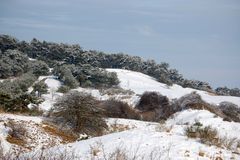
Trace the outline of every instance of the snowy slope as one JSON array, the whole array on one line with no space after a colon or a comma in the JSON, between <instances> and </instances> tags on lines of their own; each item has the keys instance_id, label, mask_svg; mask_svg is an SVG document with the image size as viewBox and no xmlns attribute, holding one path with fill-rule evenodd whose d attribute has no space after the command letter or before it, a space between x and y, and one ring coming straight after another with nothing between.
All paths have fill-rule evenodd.
<instances>
[{"instance_id":1,"label":"snowy slope","mask_svg":"<svg viewBox=\"0 0 240 160\"><path fill-rule=\"evenodd\" d=\"M66 152L72 159L87 159L85 160L105 159L118 149L123 151L131 158L135 156L139 159L149 160L154 159L172 159L176 160L195 159L203 160L208 159L215 159L220 156L223 159L240 159L240 148L228 149L223 147L209 146L201 143L199 139L194 139L188 138L185 134L185 128L190 125L199 122L204 126L210 126L216 129L221 137L240 139L240 123L223 121L223 119L205 110L193 110L189 109L176 113L163 124L133 120L111 118L107 119L107 123L110 128L106 135L63 145L56 144L56 146L45 151L49 156L53 156L57 154ZM83 88L80 87L74 90L91 94L99 100L106 100L110 98L114 98L125 101L133 105L138 101L139 95L146 91L157 91L171 99L178 98L195 91L201 95L204 100L210 103L218 104L223 101L229 101L240 106L240 97L220 96L213 96L206 92L188 88L183 88L178 85L168 86L162 83L157 82L154 78L148 76L141 73L118 69L109 69L107 71L116 72L120 81L120 87L125 89L134 91L136 94L126 96L119 94L111 95L103 94L99 89ZM50 109L58 97L63 95L55 91L62 85L54 76L48 76L46 77L40 77L39 80L46 78L45 83L49 86L48 94L43 95L45 101L39 106L43 109L46 110ZM41 124L41 118L7 115L6 117L25 122L30 124L30 120L34 120L31 123ZM0 123L0 138L5 139L7 134L8 130L4 125ZM42 155L41 150L40 150L21 155L23 156ZM10 144L5 140L3 145L7 149L9 149ZM35 146L38 147L45 143L45 140ZM47 139L49 135L42 133L41 134L46 136L42 139ZM0 116L4 122L5 118L5 115ZM74 157L71 157L73 153ZM58 143L59 141L55 138Z\"/></svg>"},{"instance_id":2,"label":"snowy slope","mask_svg":"<svg viewBox=\"0 0 240 160\"><path fill-rule=\"evenodd\" d=\"M240 97L224 96L215 96L211 95L207 92L189 88L184 88L180 86L175 84L172 86L168 86L162 83L158 82L153 78L147 75L138 72L128 71L130 70L116 69L106 69L111 72L116 72L120 81L120 86L125 89L129 89L133 91L138 94L141 94L146 91L157 91L171 99L178 98L179 98L194 91L201 95L204 100L210 103L216 104L217 105L222 102L224 101L228 101L238 105L239 107L240 105Z\"/></svg>"},{"instance_id":3,"label":"snowy slope","mask_svg":"<svg viewBox=\"0 0 240 160\"><path fill-rule=\"evenodd\" d=\"M124 132L114 133L77 142L65 145L61 145L50 149L47 152L48 155L55 155L62 152L66 152L70 155L74 154L74 159L83 159L87 160L98 159L109 159L105 157L108 157L118 149L123 151L131 158L135 156L139 159L149 160L153 159L160 160L170 159L174 160L197 159L203 160L208 159L214 159L220 157L223 159L240 159L240 155L236 154L229 150L222 148L218 148L215 146L210 146L200 143L198 139L191 139L186 137L182 131L186 125L182 124L178 124L177 121L180 119L185 122L191 122L193 119L189 118L198 113L189 110L184 113L179 115L175 115L175 118L170 120L166 122L166 128L158 129L162 127L157 123L143 122L134 120L118 119L116 123L132 126L130 130L122 131ZM203 114L200 112L199 114L209 118L213 115L207 111ZM225 124L218 123L218 129L220 130ZM112 123L117 119L108 119L108 123ZM35 155L38 153L34 152L29 155ZM237 130L235 133L239 132Z\"/></svg>"}]
</instances>

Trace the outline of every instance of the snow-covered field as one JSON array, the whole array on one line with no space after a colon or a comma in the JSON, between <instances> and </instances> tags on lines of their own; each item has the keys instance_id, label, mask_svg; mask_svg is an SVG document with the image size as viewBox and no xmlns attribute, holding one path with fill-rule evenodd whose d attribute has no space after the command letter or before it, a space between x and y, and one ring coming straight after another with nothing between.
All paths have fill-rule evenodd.
<instances>
[{"instance_id":1,"label":"snow-covered field","mask_svg":"<svg viewBox=\"0 0 240 160\"><path fill-rule=\"evenodd\" d=\"M187 110L176 113L164 123L156 123L133 120L111 118L107 119L107 124L113 129L106 135L63 145L57 138L42 132L37 126L41 126L42 118L38 117L20 116L8 114L0 114L0 139L5 150L9 150L11 146L6 140L9 130L4 124L7 119L11 119L25 123L33 127L33 131L39 131L38 141L35 145L34 151L23 155L28 156L40 154L40 146L47 144L46 140L50 139L56 142L56 146L46 150L51 156L65 151L68 155L73 154L73 159L84 159L88 160L103 159L107 158L118 149L125 153L129 158L138 157L135 159L154 160L163 159L182 160L189 159L193 160L197 159L201 160L210 159L240 159L240 148L229 149L222 147L211 146L201 143L199 139L194 139L188 138L185 134L185 128L190 125L199 122L204 126L210 126L218 131L219 136L231 139L235 138L240 140L240 123L223 121L223 119L205 110ZM171 99L178 98L195 91L206 101L217 105L221 102L228 101L236 104L240 107L240 98L228 96L215 96L203 91L199 91L191 88L183 88L178 85L168 86L162 83L157 82L154 78L148 76L141 73L118 69L107 69L111 72L116 72L120 81L120 86L124 89L134 91L134 94L128 96L119 94L113 95L103 94L100 90L88 88L88 89L80 87L74 90L91 94L99 100L106 100L110 98L115 98L126 102L132 105L136 104L139 99L139 95L146 91L157 91ZM45 83L49 86L48 94L43 95L45 101L39 105L43 110L49 110L53 105L58 97L63 95L55 91L62 85L54 76L48 76L46 77L40 77L38 81L46 78ZM42 140L40 140L42 135Z\"/></svg>"},{"instance_id":2,"label":"snow-covered field","mask_svg":"<svg viewBox=\"0 0 240 160\"><path fill-rule=\"evenodd\" d=\"M133 158L135 156L139 159L149 160L154 159L163 159L161 160L170 159L174 160L197 159L215 159L220 156L223 159L240 159L240 155L232 152L234 151L223 148L219 148L215 146L210 146L203 144L197 139L190 139L186 137L183 131L186 126L185 122L193 123L195 120L193 115L198 115L197 118L205 125L213 124L213 115L207 111L201 111L199 112L191 110L187 110L182 113L175 115L173 119L169 119L165 124L138 121L134 120L118 119L108 119L108 123L115 123L128 126L131 129L122 132L114 133L77 142L65 145L54 147L48 150L47 154L52 155L57 154L58 151L65 152L72 154L77 158L89 160L96 159L104 159L119 149L124 152L129 158ZM220 131L224 129L223 133L229 133L235 126L237 130L233 131L230 136L240 138L238 134L239 130L240 124L232 124L228 122L221 124L222 120L220 118L216 118L217 122L214 126ZM29 153L33 155L37 153Z\"/></svg>"}]
</instances>

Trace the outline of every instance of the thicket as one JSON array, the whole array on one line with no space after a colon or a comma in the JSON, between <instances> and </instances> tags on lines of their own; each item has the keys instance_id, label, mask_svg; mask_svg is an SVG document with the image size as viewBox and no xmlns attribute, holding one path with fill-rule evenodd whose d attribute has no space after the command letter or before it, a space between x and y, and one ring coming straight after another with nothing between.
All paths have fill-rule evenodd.
<instances>
[{"instance_id":1,"label":"thicket","mask_svg":"<svg viewBox=\"0 0 240 160\"><path fill-rule=\"evenodd\" d=\"M199 110L206 110L222 118L224 119L222 120L229 121L240 122L240 110L238 106L229 102L223 102L218 105L218 106L210 104L206 102L202 99L200 95L194 92L191 93L183 96L178 99L174 99L171 103L167 97L162 95L157 92L146 92L144 93L143 93L138 103L134 108L141 112L139 112L140 116L142 120L153 121L158 121L163 119L167 119L172 115L177 112L184 110L190 109Z\"/></svg>"},{"instance_id":2,"label":"thicket","mask_svg":"<svg viewBox=\"0 0 240 160\"><path fill-rule=\"evenodd\" d=\"M8 112L23 112L28 111L28 109L27 105L31 103L37 103L38 100L34 96L27 93L26 92L31 85L37 80L37 77L35 76L31 73L26 73L17 78L12 80L6 80L0 83L0 108Z\"/></svg>"},{"instance_id":3,"label":"thicket","mask_svg":"<svg viewBox=\"0 0 240 160\"><path fill-rule=\"evenodd\" d=\"M30 43L24 41L20 41L10 36L4 35L0 35L0 41L1 51L3 52L8 49L17 49L21 51L25 54L32 58L44 61L51 67L55 67L59 64L74 64L77 68L82 70L76 71L72 73L79 81L80 85L95 86L101 85L105 83L104 81L94 82L97 84L92 84L97 78L101 78L107 75L106 73L94 74L93 78L86 76L80 76L76 77L73 73L77 74L83 70L86 70L83 68L91 68L91 72L100 72L99 68L118 68L127 69L144 73L151 76L155 78L160 82L170 85L174 83L178 84L184 87L189 87L197 89L209 91L213 91L211 87L208 83L194 80L190 80L186 79L175 69L171 69L168 63L164 63L158 64L153 60L144 60L137 56L130 56L122 53L116 54L107 54L103 52L93 51L94 50L85 51L78 45L70 45L61 43L59 44L50 42L42 41L42 42L34 38ZM87 73L83 75L90 74Z\"/></svg>"}]
</instances>

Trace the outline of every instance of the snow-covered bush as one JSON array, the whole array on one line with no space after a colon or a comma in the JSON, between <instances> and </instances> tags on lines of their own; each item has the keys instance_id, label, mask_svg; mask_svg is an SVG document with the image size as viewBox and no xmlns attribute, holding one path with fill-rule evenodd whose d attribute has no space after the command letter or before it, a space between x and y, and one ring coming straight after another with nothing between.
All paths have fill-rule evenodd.
<instances>
[{"instance_id":1,"label":"snow-covered bush","mask_svg":"<svg viewBox=\"0 0 240 160\"><path fill-rule=\"evenodd\" d=\"M230 102L223 102L221 103L220 103L218 107L219 107L221 111L225 114L227 118L231 120L236 122L240 122L240 108L236 105Z\"/></svg>"},{"instance_id":2,"label":"snow-covered bush","mask_svg":"<svg viewBox=\"0 0 240 160\"><path fill-rule=\"evenodd\" d=\"M169 101L169 99L165 96L164 96L157 92L145 92L141 97L138 103L135 108L140 111L141 118L142 120L153 121L158 121L162 119L166 119L170 116L176 112L177 111L174 111L172 106Z\"/></svg>"},{"instance_id":3,"label":"snow-covered bush","mask_svg":"<svg viewBox=\"0 0 240 160\"><path fill-rule=\"evenodd\" d=\"M204 110L208 110L209 112L213 113L218 116L223 118L227 118L227 116L222 112L220 108L214 105L212 105L206 102L202 99L200 95L195 92L192 92L192 93L185 95L176 100L174 100L173 105L174 111L180 111L188 109Z\"/></svg>"},{"instance_id":4,"label":"snow-covered bush","mask_svg":"<svg viewBox=\"0 0 240 160\"><path fill-rule=\"evenodd\" d=\"M147 111L161 108L163 106L169 105L169 99L165 96L164 96L157 92L144 92L141 97L137 105L136 104L136 109L143 111Z\"/></svg>"},{"instance_id":5,"label":"snow-covered bush","mask_svg":"<svg viewBox=\"0 0 240 160\"><path fill-rule=\"evenodd\" d=\"M139 114L130 106L126 103L118 100L112 99L108 99L110 100L103 101L99 103L98 102L98 107L104 110L103 111L103 112L106 117L119 118L137 119L139 119Z\"/></svg>"},{"instance_id":6,"label":"snow-covered bush","mask_svg":"<svg viewBox=\"0 0 240 160\"><path fill-rule=\"evenodd\" d=\"M96 106L96 100L91 95L84 93L82 93L75 91L69 93L58 99L53 108L50 114L55 119L57 123L62 123L68 125L72 128L73 131L80 133L86 133L86 134L95 136L97 135L101 135L107 126L103 118L103 115L101 110L97 107Z\"/></svg>"}]
</instances>

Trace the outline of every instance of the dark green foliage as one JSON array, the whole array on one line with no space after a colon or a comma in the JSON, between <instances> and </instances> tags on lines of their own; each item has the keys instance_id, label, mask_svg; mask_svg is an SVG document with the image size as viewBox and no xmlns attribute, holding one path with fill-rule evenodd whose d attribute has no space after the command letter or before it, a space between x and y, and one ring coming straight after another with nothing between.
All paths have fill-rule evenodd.
<instances>
[{"instance_id":1,"label":"dark green foliage","mask_svg":"<svg viewBox=\"0 0 240 160\"><path fill-rule=\"evenodd\" d=\"M36 95L39 97L41 97L41 95L47 93L48 89L48 87L44 81L46 80L44 79L38 82L33 85L33 91L38 94Z\"/></svg>"},{"instance_id":2,"label":"dark green foliage","mask_svg":"<svg viewBox=\"0 0 240 160\"><path fill-rule=\"evenodd\" d=\"M115 80L111 82L111 78L107 80L102 77L104 75L108 75L105 73L99 73L100 68L118 68L131 70L141 72L145 74L149 75L153 77L160 82L165 83L168 85L172 85L173 83L178 84L182 86L211 92L214 92L209 84L201 81L184 79L182 75L175 69L170 69L168 63L162 63L158 64L153 60L144 60L136 56L132 56L120 53L118 54L108 54L101 52L91 50L87 51L83 51L79 45L58 44L44 41L40 41L34 38L30 43L23 41L19 42L14 38L4 35L0 35L0 47L3 54L7 49L17 49L28 55L29 57L44 61L46 63L51 67L55 67L59 65L68 64L73 64L77 67L81 66L75 70L71 70L73 75L79 82L81 86L95 86L104 87L117 84ZM14 75L11 70L12 70L7 63L2 63L1 61L0 77L8 77ZM88 65L96 69L99 74L93 74L85 73L86 69L84 69L84 65ZM232 89L230 95L236 96L240 96L240 93L239 89ZM15 67L13 72L21 74L23 68ZM36 75L42 74L46 74L46 69L41 69L44 73L40 72L39 74L37 71ZM216 90L219 95L223 93L220 91ZM99 81L95 80L99 77Z\"/></svg>"},{"instance_id":3,"label":"dark green foliage","mask_svg":"<svg viewBox=\"0 0 240 160\"><path fill-rule=\"evenodd\" d=\"M28 104L32 103L36 103L37 101L38 100L34 97L28 94L23 94L13 97L9 94L0 92L0 108L7 112L29 112Z\"/></svg>"},{"instance_id":4,"label":"dark green foliage","mask_svg":"<svg viewBox=\"0 0 240 160\"><path fill-rule=\"evenodd\" d=\"M48 75L49 71L49 67L48 66L45 62L41 61L34 61L30 63L30 69L34 75L39 76L44 75Z\"/></svg>"},{"instance_id":5,"label":"dark green foliage","mask_svg":"<svg viewBox=\"0 0 240 160\"><path fill-rule=\"evenodd\" d=\"M15 80L15 81L20 88L21 88L22 92L26 92L31 85L37 80L37 77L30 72L28 73L26 73L20 76L20 77Z\"/></svg>"},{"instance_id":6,"label":"dark green foliage","mask_svg":"<svg viewBox=\"0 0 240 160\"><path fill-rule=\"evenodd\" d=\"M18 78L11 81L9 80L4 81L0 83L0 105L3 110L10 112L24 112L28 111L27 105L30 103L36 103L37 101L37 99L30 95L26 93L27 89L35 82L36 78L33 74L29 73L25 73L27 74L24 74Z\"/></svg>"},{"instance_id":7,"label":"dark green foliage","mask_svg":"<svg viewBox=\"0 0 240 160\"><path fill-rule=\"evenodd\" d=\"M72 129L76 132L85 133L87 134L96 136L97 135L101 135L107 126L103 118L102 111L98 108L96 107L96 103L97 101L90 95L78 92L74 91L76 92L71 92L58 99L53 108L51 114L58 121L62 123L67 124L72 127Z\"/></svg>"},{"instance_id":8,"label":"dark green foliage","mask_svg":"<svg viewBox=\"0 0 240 160\"><path fill-rule=\"evenodd\" d=\"M7 78L13 76L18 76L28 71L28 62L29 62L28 58L19 51L17 50L8 50L6 51L0 55L0 78Z\"/></svg>"},{"instance_id":9,"label":"dark green foliage","mask_svg":"<svg viewBox=\"0 0 240 160\"><path fill-rule=\"evenodd\" d=\"M25 73L27 74L24 74L18 78L13 80L6 80L0 83L0 92L9 94L10 96L14 97L19 95L27 91L27 90L35 81L37 79L34 75L30 73Z\"/></svg>"},{"instance_id":10,"label":"dark green foliage","mask_svg":"<svg viewBox=\"0 0 240 160\"><path fill-rule=\"evenodd\" d=\"M195 89L202 90L210 92L214 92L211 87L210 84L209 84L206 82L204 82L196 80L185 80L180 84L184 87L193 88Z\"/></svg>"},{"instance_id":11,"label":"dark green foliage","mask_svg":"<svg viewBox=\"0 0 240 160\"><path fill-rule=\"evenodd\" d=\"M76 88L80 83L80 86L85 87L110 87L116 85L118 85L119 81L117 77L116 73L107 72L106 70L97 68L90 65L74 66L76 65L62 65L58 67L56 67L54 68L53 73L61 79L65 85L71 88Z\"/></svg>"},{"instance_id":12,"label":"dark green foliage","mask_svg":"<svg viewBox=\"0 0 240 160\"><path fill-rule=\"evenodd\" d=\"M71 89L67 86L63 85L59 87L57 91L58 92L62 93L66 93Z\"/></svg>"},{"instance_id":13,"label":"dark green foliage","mask_svg":"<svg viewBox=\"0 0 240 160\"><path fill-rule=\"evenodd\" d=\"M53 72L64 84L65 85L69 87L71 89L73 89L79 86L79 83L78 82L73 75L71 70L71 66L63 65L64 66L55 67Z\"/></svg>"},{"instance_id":14,"label":"dark green foliage","mask_svg":"<svg viewBox=\"0 0 240 160\"><path fill-rule=\"evenodd\" d=\"M5 50L12 49L18 48L17 47L18 40L15 38L8 35L0 35L0 49L3 53Z\"/></svg>"},{"instance_id":15,"label":"dark green foliage","mask_svg":"<svg viewBox=\"0 0 240 160\"><path fill-rule=\"evenodd\" d=\"M218 95L231 96L235 96L240 97L240 89L239 88L235 88L231 89L226 87L219 87L215 89L215 91Z\"/></svg>"}]
</instances>

